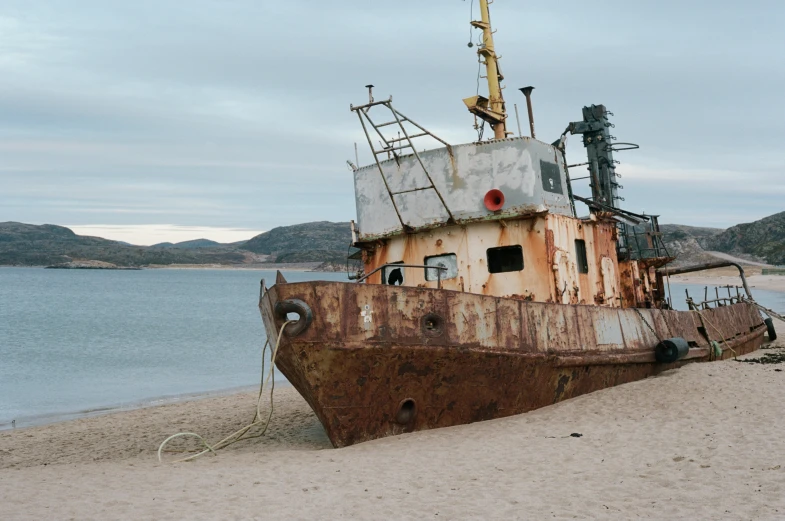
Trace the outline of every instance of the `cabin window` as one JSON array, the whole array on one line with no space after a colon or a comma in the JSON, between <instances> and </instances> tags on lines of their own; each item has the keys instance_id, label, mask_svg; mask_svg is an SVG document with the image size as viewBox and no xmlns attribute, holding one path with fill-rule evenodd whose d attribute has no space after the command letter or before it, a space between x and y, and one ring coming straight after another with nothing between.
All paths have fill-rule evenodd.
<instances>
[{"instance_id":1,"label":"cabin window","mask_svg":"<svg viewBox=\"0 0 785 521\"><path fill-rule=\"evenodd\" d=\"M493 273L519 271L523 270L524 265L523 260L522 248L519 244L515 246L509 246L490 248L487 251L488 272Z\"/></svg>"},{"instance_id":2,"label":"cabin window","mask_svg":"<svg viewBox=\"0 0 785 521\"><path fill-rule=\"evenodd\" d=\"M542 186L545 191L558 194L563 194L563 189L561 181L561 172L558 164L540 160L540 167Z\"/></svg>"},{"instance_id":3,"label":"cabin window","mask_svg":"<svg viewBox=\"0 0 785 521\"><path fill-rule=\"evenodd\" d=\"M382 270L382 283L389 285L403 285L404 281L404 267L396 267L392 265L396 264L403 264L403 261L397 261L399 262L389 263L387 264L393 264L384 267Z\"/></svg>"},{"instance_id":4,"label":"cabin window","mask_svg":"<svg viewBox=\"0 0 785 521\"><path fill-rule=\"evenodd\" d=\"M440 270L429 268L425 268L425 279L428 281L435 281L439 279L443 280L450 279L457 277L458 273L457 256L453 253L434 256L425 257L425 266L437 266L447 268L446 270ZM439 276L439 271L442 273Z\"/></svg>"},{"instance_id":5,"label":"cabin window","mask_svg":"<svg viewBox=\"0 0 785 521\"><path fill-rule=\"evenodd\" d=\"M585 241L580 239L576 239L575 242L576 256L577 268L579 273L588 273L588 261L587 257Z\"/></svg>"}]
</instances>

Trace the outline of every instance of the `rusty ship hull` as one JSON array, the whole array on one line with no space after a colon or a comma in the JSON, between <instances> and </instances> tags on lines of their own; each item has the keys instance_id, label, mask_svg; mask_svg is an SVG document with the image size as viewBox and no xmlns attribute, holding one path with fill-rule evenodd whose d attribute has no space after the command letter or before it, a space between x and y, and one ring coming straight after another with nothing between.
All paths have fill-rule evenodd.
<instances>
[{"instance_id":1,"label":"rusty ship hull","mask_svg":"<svg viewBox=\"0 0 785 521\"><path fill-rule=\"evenodd\" d=\"M395 434L476 422L518 414L601 389L642 379L690 362L717 360L759 349L767 328L754 305L743 302L696 312L545 303L440 289L318 281L287 284L280 275L276 285L261 294L259 306L268 333L277 335L287 320L287 302L306 306L308 318L300 310L298 322L284 326L274 364L309 403L323 425L334 447L340 447ZM661 339L681 336L690 346L688 354L675 363L657 363L654 348Z\"/></svg>"}]
</instances>

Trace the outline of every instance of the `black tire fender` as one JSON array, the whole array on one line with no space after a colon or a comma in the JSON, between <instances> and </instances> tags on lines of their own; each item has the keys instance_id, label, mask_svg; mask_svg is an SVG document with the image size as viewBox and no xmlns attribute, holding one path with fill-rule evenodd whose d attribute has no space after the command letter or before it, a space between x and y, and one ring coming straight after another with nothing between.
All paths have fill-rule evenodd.
<instances>
[{"instance_id":1,"label":"black tire fender","mask_svg":"<svg viewBox=\"0 0 785 521\"><path fill-rule=\"evenodd\" d=\"M289 313L296 313L299 317L298 321L288 324L283 331L289 336L297 336L307 329L311 324L313 320L313 316L311 308L303 301L299 299L288 299L276 302L274 309L276 318L281 321L287 321Z\"/></svg>"},{"instance_id":2,"label":"black tire fender","mask_svg":"<svg viewBox=\"0 0 785 521\"><path fill-rule=\"evenodd\" d=\"M770 342L776 340L777 336L776 330L775 330L772 318L763 319L767 329L767 334Z\"/></svg>"},{"instance_id":3,"label":"black tire fender","mask_svg":"<svg viewBox=\"0 0 785 521\"><path fill-rule=\"evenodd\" d=\"M655 357L658 363L673 363L687 355L689 351L689 344L685 339L678 337L662 340L655 348Z\"/></svg>"}]
</instances>

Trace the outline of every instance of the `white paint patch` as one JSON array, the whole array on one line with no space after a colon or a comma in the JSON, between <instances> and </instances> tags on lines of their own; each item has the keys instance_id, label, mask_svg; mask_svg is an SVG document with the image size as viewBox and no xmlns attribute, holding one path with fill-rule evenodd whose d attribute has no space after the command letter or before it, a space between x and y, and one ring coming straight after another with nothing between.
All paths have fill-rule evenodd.
<instances>
[{"instance_id":1,"label":"white paint patch","mask_svg":"<svg viewBox=\"0 0 785 521\"><path fill-rule=\"evenodd\" d=\"M364 329L368 331L371 327L372 321L372 316L373 312L369 305L366 304L360 314L361 318L363 319Z\"/></svg>"}]
</instances>

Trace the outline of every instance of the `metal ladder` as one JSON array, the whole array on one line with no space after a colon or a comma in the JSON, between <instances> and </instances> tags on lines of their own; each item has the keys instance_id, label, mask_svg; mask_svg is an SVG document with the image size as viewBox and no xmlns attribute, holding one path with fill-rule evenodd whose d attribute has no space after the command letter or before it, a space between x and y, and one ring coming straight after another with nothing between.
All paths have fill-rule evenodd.
<instances>
[{"instance_id":1,"label":"metal ladder","mask_svg":"<svg viewBox=\"0 0 785 521\"><path fill-rule=\"evenodd\" d=\"M357 113L383 182L399 221L405 230L412 228L404 223L394 197L396 195L433 189L449 217L449 222L454 222L454 217L444 200L443 196L435 186L412 141L413 139L423 137L430 137L444 144L452 155L450 144L430 132L392 107L392 97L386 100L378 101L373 100L370 90L373 86L368 86L370 103L356 107L351 105L349 109ZM391 190L383 171L379 158L382 153L391 156L399 163L400 151L410 149L411 153L415 156L429 182L428 186L394 192ZM370 109L377 106L387 107L394 119L377 125L369 115ZM389 139L385 137L380 128L396 125L403 137ZM377 149L374 145L365 122L373 128L381 140L381 148ZM404 126L403 122L409 122L421 132L410 135Z\"/></svg>"}]
</instances>

